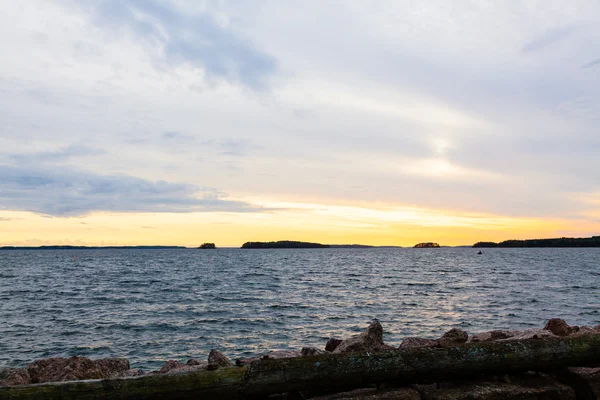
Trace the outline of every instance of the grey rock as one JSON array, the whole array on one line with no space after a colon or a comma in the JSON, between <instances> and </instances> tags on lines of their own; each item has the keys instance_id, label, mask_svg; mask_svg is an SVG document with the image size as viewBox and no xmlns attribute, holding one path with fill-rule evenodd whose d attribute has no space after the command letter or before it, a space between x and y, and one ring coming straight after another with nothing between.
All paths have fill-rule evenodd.
<instances>
[{"instance_id":1,"label":"grey rock","mask_svg":"<svg viewBox=\"0 0 600 400\"><path fill-rule=\"evenodd\" d=\"M367 351L375 351L380 350L383 345L383 329L378 320L374 320L366 329L365 331L361 333L343 341L332 353L360 352Z\"/></svg>"},{"instance_id":2,"label":"grey rock","mask_svg":"<svg viewBox=\"0 0 600 400\"><path fill-rule=\"evenodd\" d=\"M211 350L208 357L208 361L209 365L211 365L221 367L226 367L233 366L234 364L229 358L219 351L215 349L214 349L212 350Z\"/></svg>"}]
</instances>

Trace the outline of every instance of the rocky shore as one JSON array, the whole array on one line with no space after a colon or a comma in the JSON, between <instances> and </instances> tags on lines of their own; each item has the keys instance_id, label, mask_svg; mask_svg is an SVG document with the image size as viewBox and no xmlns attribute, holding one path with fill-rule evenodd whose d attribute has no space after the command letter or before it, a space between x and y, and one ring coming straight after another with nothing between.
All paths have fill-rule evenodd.
<instances>
[{"instance_id":1,"label":"rocky shore","mask_svg":"<svg viewBox=\"0 0 600 400\"><path fill-rule=\"evenodd\" d=\"M205 360L191 359L186 361L168 360L158 370L146 372L131 368L128 359L115 358L92 360L84 357L52 358L34 361L24 368L0 368L0 399L36 397L35 392L47 383L89 380L120 383L115 390L122 390L117 398L171 398L156 396L150 391L128 396L123 390L124 382L134 382L138 386L161 386L161 377L174 376L176 380L169 380L174 398L186 398L202 380L210 378L216 387L239 379L240 387L235 393L205 398L255 398L340 400L345 399L457 399L600 399L600 350L596 344L600 342L600 327L571 326L561 319L550 319L543 329L531 329L523 331L497 330L470 335L461 329L451 329L438 339L407 337L398 347L385 343L383 326L375 319L361 334L344 339L330 338L323 348L305 347L297 350L271 351L256 357L232 360L214 348ZM328 383L316 375L311 385L312 370L306 369L306 377L294 380L294 373L303 374L303 359L309 359L311 368L315 365L332 378ZM251 377L255 377L269 387L259 396L253 394L251 387L244 396L244 381ZM106 388L105 383L95 396L93 388L85 390L86 398L103 398ZM387 373L398 363L402 364L403 374ZM535 367L522 369L516 357L520 357ZM570 364L571 360L580 361L575 355L584 355L585 365ZM60 388L61 397L46 398L82 398L75 392L74 397L65 396L66 391ZM197 375L202 371L216 371L217 375ZM492 367L470 370L471 366L487 366L488 361ZM179 384L192 387L179 393ZM455 363L448 364L444 359L456 359ZM190 383L185 380L186 375L195 379ZM545 342L552 351L544 352ZM354 369L352 363L361 365Z\"/></svg>"}]
</instances>

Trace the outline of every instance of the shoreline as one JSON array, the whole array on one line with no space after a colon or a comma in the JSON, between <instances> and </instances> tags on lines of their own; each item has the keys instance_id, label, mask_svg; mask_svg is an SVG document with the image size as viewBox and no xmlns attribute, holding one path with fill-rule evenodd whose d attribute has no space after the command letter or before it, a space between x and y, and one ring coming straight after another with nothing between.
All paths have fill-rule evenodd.
<instances>
[{"instance_id":1,"label":"shoreline","mask_svg":"<svg viewBox=\"0 0 600 400\"><path fill-rule=\"evenodd\" d=\"M24 368L0 368L0 399L4 399L3 394L19 388L28 388L32 384L39 388L45 384L94 379L120 380L125 379L150 379L160 386L160 382L170 382L168 376L181 376L228 371L236 375L235 370L268 367L297 365L300 380L304 380L304 360L318 359L317 363L329 364L335 360L351 360L355 357L374 357L381 362L398 362L397 358L402 353L401 360L418 353L421 357L432 357L430 363L442 362L440 376L448 376L449 381L439 378L436 385L443 381L445 385L458 386L464 383L451 381L455 374L446 367L442 367L444 357L456 353L458 358L453 362L480 362L488 357L495 363L508 359L510 352L526 351L518 357L527 357L529 345L538 352L533 359L546 357L545 347L567 349L572 345L583 359L591 358L595 368L600 366L600 327L570 326L562 319L552 319L541 329L529 329L524 331L496 330L470 335L461 329L453 328L437 339L429 339L418 337L408 337L397 347L385 343L383 328L378 320L374 320L362 333L344 339L330 338L323 348L305 347L299 350L270 351L254 357L232 360L214 348L209 354L207 360L191 359L186 362L175 360L167 360L160 369L146 372L130 368L129 360L115 358L92 360L85 357L55 358L36 360ZM507 363L501 369L507 373L515 373L522 379L521 371L516 364ZM370 391L371 395L377 395L369 385L373 382L366 378L357 388ZM271 394L279 393L287 385L276 383L275 374ZM478 382L478 375L474 371L463 374L467 381ZM554 389L559 382L555 376L545 382ZM561 367L582 367L568 364L573 358L566 357ZM595 376L600 385L600 368L596 368ZM409 392L416 396L424 394L414 388ZM346 382L345 373L341 372L337 379ZM582 348L579 342L590 343L591 348ZM500 361L493 361L498 357L490 349L500 353ZM538 370L547 370L545 365L531 364L538 365ZM352 387L349 381L339 387ZM422 378L414 378L414 384L421 382ZM423 363L418 362L410 367L416 368ZM559 353L552 353L553 358L559 357ZM496 385L492 379L487 385ZM314 392L316 398L323 393ZM364 373L367 377L370 373L365 369ZM226 399L238 397L214 397ZM405 385L402 390L411 389ZM307 371L307 380L311 376ZM419 399L428 397L413 397Z\"/></svg>"}]
</instances>

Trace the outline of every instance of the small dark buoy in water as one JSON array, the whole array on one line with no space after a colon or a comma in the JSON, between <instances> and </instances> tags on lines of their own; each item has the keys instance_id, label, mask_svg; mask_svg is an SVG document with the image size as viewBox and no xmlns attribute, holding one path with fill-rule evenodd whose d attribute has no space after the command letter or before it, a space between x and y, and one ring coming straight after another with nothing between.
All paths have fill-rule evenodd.
<instances>
[{"instance_id":1,"label":"small dark buoy in water","mask_svg":"<svg viewBox=\"0 0 600 400\"><path fill-rule=\"evenodd\" d=\"M476 254L480 255L483 254L482 251L480 251Z\"/></svg>"}]
</instances>

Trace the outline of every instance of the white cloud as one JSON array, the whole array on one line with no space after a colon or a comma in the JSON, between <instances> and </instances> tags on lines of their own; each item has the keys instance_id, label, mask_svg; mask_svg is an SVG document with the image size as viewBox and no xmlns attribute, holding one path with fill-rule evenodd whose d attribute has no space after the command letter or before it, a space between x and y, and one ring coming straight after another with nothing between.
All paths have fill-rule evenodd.
<instances>
[{"instance_id":1,"label":"white cloud","mask_svg":"<svg viewBox=\"0 0 600 400\"><path fill-rule=\"evenodd\" d=\"M488 2L377 2L227 3L115 1L70 2L33 0L29 2L5 2L0 5L0 44L3 50L0 66L0 163L4 169L24 168L24 163L53 163L99 176L114 176L119 173L148 182L180 182L191 187L217 187L233 196L287 196L439 206L441 202L456 209L464 208L521 215L571 214L580 202L572 193L599 190L596 170L600 169L598 123L600 81L595 63L600 53L600 5L595 1L512 4Z\"/></svg>"}]
</instances>

